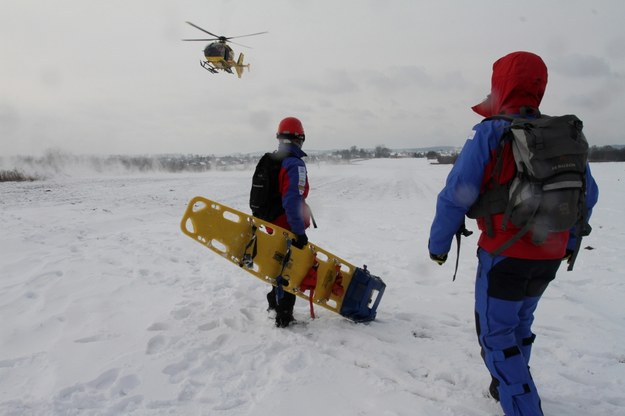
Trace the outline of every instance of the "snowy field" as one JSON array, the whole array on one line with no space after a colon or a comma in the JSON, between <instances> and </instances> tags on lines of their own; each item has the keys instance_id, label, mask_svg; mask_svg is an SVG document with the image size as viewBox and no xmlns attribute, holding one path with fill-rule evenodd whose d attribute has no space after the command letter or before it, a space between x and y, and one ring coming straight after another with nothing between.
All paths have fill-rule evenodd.
<instances>
[{"instance_id":1,"label":"snowy field","mask_svg":"<svg viewBox=\"0 0 625 416\"><path fill-rule=\"evenodd\" d=\"M317 320L310 320L307 302L298 299L295 313L300 325L278 330L265 310L267 286L181 233L178 225L187 203L193 196L202 195L246 212L251 171L210 172L201 174L63 175L32 183L0 183L0 416L56 415L211 415L465 416L502 415L500 406L486 395L490 379L480 357L473 322L473 293L476 234L463 241L458 278L452 283L455 247L443 268L428 259L427 239L436 199L450 166L429 164L425 159L382 159L343 165L309 165L311 186L310 203L320 228L308 231L310 240L383 278L387 285L375 322L357 325L320 307ZM625 416L625 162L592 165L602 193L592 221L594 232L583 243L595 249L581 252L573 273L562 269L540 303L534 329L537 335L531 368L541 394L545 415Z\"/></svg>"}]
</instances>

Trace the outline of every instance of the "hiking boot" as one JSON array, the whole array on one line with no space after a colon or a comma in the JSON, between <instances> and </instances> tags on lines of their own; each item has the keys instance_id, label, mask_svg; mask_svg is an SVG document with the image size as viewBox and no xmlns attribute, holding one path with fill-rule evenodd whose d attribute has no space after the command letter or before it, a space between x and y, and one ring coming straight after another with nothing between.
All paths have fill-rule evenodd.
<instances>
[{"instance_id":1,"label":"hiking boot","mask_svg":"<svg viewBox=\"0 0 625 416\"><path fill-rule=\"evenodd\" d=\"M500 400L498 389L499 383L500 385L499 380L491 376L492 378L489 388L489 392L491 396L495 401L499 402Z\"/></svg>"},{"instance_id":2,"label":"hiking boot","mask_svg":"<svg viewBox=\"0 0 625 416\"><path fill-rule=\"evenodd\" d=\"M268 312L277 310L277 306L275 290L271 290L267 295L268 306L267 310Z\"/></svg>"},{"instance_id":3,"label":"hiking boot","mask_svg":"<svg viewBox=\"0 0 625 416\"><path fill-rule=\"evenodd\" d=\"M288 326L289 326L289 324L295 321L294 317L293 316L292 311L278 311L275 318L276 326L280 328L284 328Z\"/></svg>"}]
</instances>

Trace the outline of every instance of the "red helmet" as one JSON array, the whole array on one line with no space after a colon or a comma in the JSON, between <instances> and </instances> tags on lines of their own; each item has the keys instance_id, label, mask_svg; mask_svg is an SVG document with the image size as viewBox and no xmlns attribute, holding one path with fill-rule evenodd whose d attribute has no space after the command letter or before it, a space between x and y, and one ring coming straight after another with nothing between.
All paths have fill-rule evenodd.
<instances>
[{"instance_id":1,"label":"red helmet","mask_svg":"<svg viewBox=\"0 0 625 416\"><path fill-rule=\"evenodd\" d=\"M276 137L280 139L294 139L305 140L305 136L304 131L302 124L300 120L294 117L285 117L279 124L277 132Z\"/></svg>"}]
</instances>

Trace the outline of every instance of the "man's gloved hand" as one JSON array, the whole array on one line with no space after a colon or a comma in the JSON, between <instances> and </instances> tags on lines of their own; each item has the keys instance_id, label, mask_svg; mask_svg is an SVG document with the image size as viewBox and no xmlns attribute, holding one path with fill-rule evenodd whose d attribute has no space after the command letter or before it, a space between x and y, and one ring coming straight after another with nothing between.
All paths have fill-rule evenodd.
<instances>
[{"instance_id":1,"label":"man's gloved hand","mask_svg":"<svg viewBox=\"0 0 625 416\"><path fill-rule=\"evenodd\" d=\"M443 265L446 261L448 256L447 253L441 254L436 254L430 253L430 259L434 261L440 265Z\"/></svg>"},{"instance_id":2,"label":"man's gloved hand","mask_svg":"<svg viewBox=\"0 0 625 416\"><path fill-rule=\"evenodd\" d=\"M566 249L566 252L562 260L565 261L569 262L573 254L574 250L568 249Z\"/></svg>"},{"instance_id":3,"label":"man's gloved hand","mask_svg":"<svg viewBox=\"0 0 625 416\"><path fill-rule=\"evenodd\" d=\"M296 238L292 239L292 245L297 248L299 249L303 249L306 245L308 243L308 239L306 234L298 234L297 233Z\"/></svg>"}]
</instances>

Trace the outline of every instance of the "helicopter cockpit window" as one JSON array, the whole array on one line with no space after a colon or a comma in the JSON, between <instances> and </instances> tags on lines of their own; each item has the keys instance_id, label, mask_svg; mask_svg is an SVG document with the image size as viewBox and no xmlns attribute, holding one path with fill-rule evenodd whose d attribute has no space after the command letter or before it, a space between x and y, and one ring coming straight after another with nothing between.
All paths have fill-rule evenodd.
<instances>
[{"instance_id":1,"label":"helicopter cockpit window","mask_svg":"<svg viewBox=\"0 0 625 416\"><path fill-rule=\"evenodd\" d=\"M226 47L225 51L224 52L224 56L226 60L233 60L233 51L230 47Z\"/></svg>"},{"instance_id":2,"label":"helicopter cockpit window","mask_svg":"<svg viewBox=\"0 0 625 416\"><path fill-rule=\"evenodd\" d=\"M205 55L210 56L218 56L222 57L224 56L226 52L226 48L224 44L218 43L215 43L208 45L205 50Z\"/></svg>"}]
</instances>

